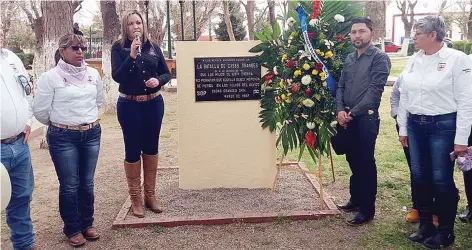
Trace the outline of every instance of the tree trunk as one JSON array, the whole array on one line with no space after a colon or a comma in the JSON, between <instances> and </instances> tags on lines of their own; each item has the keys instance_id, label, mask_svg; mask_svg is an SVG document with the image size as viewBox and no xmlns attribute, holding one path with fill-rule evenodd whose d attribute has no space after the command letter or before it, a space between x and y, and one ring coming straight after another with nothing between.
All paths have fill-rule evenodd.
<instances>
[{"instance_id":1,"label":"tree trunk","mask_svg":"<svg viewBox=\"0 0 472 250\"><path fill-rule=\"evenodd\" d=\"M234 35L232 26L230 18L229 6L229 2L227 1L223 1L224 15L225 22L226 26L230 41L234 41L236 40Z\"/></svg>"},{"instance_id":2,"label":"tree trunk","mask_svg":"<svg viewBox=\"0 0 472 250\"><path fill-rule=\"evenodd\" d=\"M268 0L269 14L269 18L271 26L274 27L276 21L275 8L275 0Z\"/></svg>"},{"instance_id":3,"label":"tree trunk","mask_svg":"<svg viewBox=\"0 0 472 250\"><path fill-rule=\"evenodd\" d=\"M472 40L472 5L469 12L469 17L467 25L468 30L467 33L467 40Z\"/></svg>"},{"instance_id":4,"label":"tree trunk","mask_svg":"<svg viewBox=\"0 0 472 250\"><path fill-rule=\"evenodd\" d=\"M240 2L244 5L246 12L247 20L248 34L249 40L254 40L254 31L255 27L254 18L254 0L248 0L246 5L242 1Z\"/></svg>"},{"instance_id":5,"label":"tree trunk","mask_svg":"<svg viewBox=\"0 0 472 250\"><path fill-rule=\"evenodd\" d=\"M103 32L102 67L103 72L102 79L104 87L105 97L105 113L112 113L116 112L116 100L118 96L118 88L116 82L114 82L111 76L111 48L113 43L118 40L119 36L121 32L120 23L116 9L116 1L100 1L100 6L103 24L104 31Z\"/></svg>"},{"instance_id":6,"label":"tree trunk","mask_svg":"<svg viewBox=\"0 0 472 250\"><path fill-rule=\"evenodd\" d=\"M42 41L36 49L37 54L35 55L34 70L36 76L38 76L54 67L55 67L54 55L58 47L58 42L59 38L66 34L71 32L71 25L73 22L73 15L76 5L71 1L42 1L41 4L42 16L35 24L35 32L38 43ZM44 136L40 144L40 148L47 148L47 143Z\"/></svg>"},{"instance_id":7,"label":"tree trunk","mask_svg":"<svg viewBox=\"0 0 472 250\"><path fill-rule=\"evenodd\" d=\"M378 41L382 40L385 36L385 28L386 6L386 2L384 1L379 1L371 0L366 3L365 8L366 14L372 21L374 25L375 34L373 38L374 41Z\"/></svg>"}]
</instances>

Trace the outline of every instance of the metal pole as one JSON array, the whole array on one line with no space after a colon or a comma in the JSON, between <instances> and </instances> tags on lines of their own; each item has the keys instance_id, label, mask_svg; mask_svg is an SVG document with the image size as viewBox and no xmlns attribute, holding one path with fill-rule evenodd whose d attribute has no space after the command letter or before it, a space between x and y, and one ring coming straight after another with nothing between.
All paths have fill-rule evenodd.
<instances>
[{"instance_id":1,"label":"metal pole","mask_svg":"<svg viewBox=\"0 0 472 250\"><path fill-rule=\"evenodd\" d=\"M184 30L184 19L183 15L184 3L186 1L181 0L179 1L180 5L181 15L180 14L181 20L181 40L184 41L185 41Z\"/></svg>"},{"instance_id":2,"label":"metal pole","mask_svg":"<svg viewBox=\"0 0 472 250\"><path fill-rule=\"evenodd\" d=\"M171 59L172 59L172 53L171 34L170 17L170 0L169 0L166 2L167 8L167 24L168 42L168 58Z\"/></svg>"},{"instance_id":3,"label":"metal pole","mask_svg":"<svg viewBox=\"0 0 472 250\"><path fill-rule=\"evenodd\" d=\"M193 31L194 35L194 41L198 40L197 39L196 24L196 1L194 0L192 1L193 5L193 22L194 30L193 29L194 33Z\"/></svg>"}]
</instances>

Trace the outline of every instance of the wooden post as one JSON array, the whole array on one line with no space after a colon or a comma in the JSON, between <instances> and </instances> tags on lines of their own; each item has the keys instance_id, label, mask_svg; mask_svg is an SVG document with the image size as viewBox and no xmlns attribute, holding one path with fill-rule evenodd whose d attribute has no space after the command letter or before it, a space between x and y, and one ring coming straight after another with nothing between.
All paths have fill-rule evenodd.
<instances>
[{"instance_id":1,"label":"wooden post","mask_svg":"<svg viewBox=\"0 0 472 250\"><path fill-rule=\"evenodd\" d=\"M335 182L335 175L334 170L333 157L332 152L331 145L332 144L328 143L329 153L330 157L331 167L332 172L333 182Z\"/></svg>"},{"instance_id":2,"label":"wooden post","mask_svg":"<svg viewBox=\"0 0 472 250\"><path fill-rule=\"evenodd\" d=\"M282 155L281 155L279 164L277 165L277 169L276 174L272 187L272 191L275 191L278 178L280 173L280 169L282 166L282 165L284 158L284 154L282 151Z\"/></svg>"},{"instance_id":3,"label":"wooden post","mask_svg":"<svg viewBox=\"0 0 472 250\"><path fill-rule=\"evenodd\" d=\"M318 153L318 174L320 185L320 210L324 210L324 190L322 178L322 172L321 155L321 151L319 148Z\"/></svg>"}]
</instances>

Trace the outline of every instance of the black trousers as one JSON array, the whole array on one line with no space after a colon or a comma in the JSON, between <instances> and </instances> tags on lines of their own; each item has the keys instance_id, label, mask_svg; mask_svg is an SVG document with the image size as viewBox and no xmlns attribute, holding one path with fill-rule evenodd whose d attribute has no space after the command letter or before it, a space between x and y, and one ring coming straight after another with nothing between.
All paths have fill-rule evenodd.
<instances>
[{"instance_id":1,"label":"black trousers","mask_svg":"<svg viewBox=\"0 0 472 250\"><path fill-rule=\"evenodd\" d=\"M348 148L346 154L346 160L348 161L352 174L350 180L350 200L352 203L360 206L360 213L367 217L375 214L375 203L377 191L377 172L375 158L374 154L376 141L379 131L380 119L377 111L373 114L357 116L351 121L349 123L347 127L348 141Z\"/></svg>"},{"instance_id":2,"label":"black trousers","mask_svg":"<svg viewBox=\"0 0 472 250\"><path fill-rule=\"evenodd\" d=\"M464 182L466 196L469 207L472 206L472 170L468 170L470 171L463 172ZM468 146L472 146L472 133L471 131L471 135L468 140Z\"/></svg>"}]
</instances>

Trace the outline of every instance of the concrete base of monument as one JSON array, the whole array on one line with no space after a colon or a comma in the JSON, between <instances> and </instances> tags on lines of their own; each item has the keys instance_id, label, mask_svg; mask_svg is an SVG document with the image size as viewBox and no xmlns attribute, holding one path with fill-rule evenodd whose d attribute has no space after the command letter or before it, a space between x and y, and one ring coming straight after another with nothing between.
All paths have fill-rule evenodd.
<instances>
[{"instance_id":1,"label":"concrete base of monument","mask_svg":"<svg viewBox=\"0 0 472 250\"><path fill-rule=\"evenodd\" d=\"M177 92L177 79L171 79L171 81L165 85L163 86L163 90L167 91L168 92Z\"/></svg>"},{"instance_id":2,"label":"concrete base of monument","mask_svg":"<svg viewBox=\"0 0 472 250\"><path fill-rule=\"evenodd\" d=\"M328 194L324 191L323 208L321 210L320 189L320 185L312 175L289 171L281 171L275 193L269 189L220 188L197 190L185 190L179 189L179 182L178 167L167 167L158 170L156 194L164 206L164 212L159 214L146 210L145 218L136 218L130 212L130 199L126 199L112 226L113 229L130 227L134 228L152 226L171 227L189 225L216 225L236 223L259 223L276 221L281 219L298 220L315 220L340 214L340 213ZM292 166L307 170L303 163L283 163Z\"/></svg>"}]
</instances>

